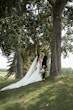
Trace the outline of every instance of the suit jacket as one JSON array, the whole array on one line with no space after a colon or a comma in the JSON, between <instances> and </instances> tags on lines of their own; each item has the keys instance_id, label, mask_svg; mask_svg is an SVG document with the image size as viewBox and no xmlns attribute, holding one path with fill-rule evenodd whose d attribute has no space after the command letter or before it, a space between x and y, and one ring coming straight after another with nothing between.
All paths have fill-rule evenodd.
<instances>
[{"instance_id":1,"label":"suit jacket","mask_svg":"<svg viewBox=\"0 0 73 110\"><path fill-rule=\"evenodd\" d=\"M47 60L47 56L46 55L43 57L42 66L45 65L45 69L47 66L46 67Z\"/></svg>"}]
</instances>

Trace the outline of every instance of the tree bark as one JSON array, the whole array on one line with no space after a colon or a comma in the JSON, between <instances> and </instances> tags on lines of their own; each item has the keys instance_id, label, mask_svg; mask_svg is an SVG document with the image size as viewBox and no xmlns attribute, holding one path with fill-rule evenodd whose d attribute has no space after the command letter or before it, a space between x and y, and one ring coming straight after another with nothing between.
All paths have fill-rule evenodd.
<instances>
[{"instance_id":1,"label":"tree bark","mask_svg":"<svg viewBox=\"0 0 73 110\"><path fill-rule=\"evenodd\" d=\"M68 0L61 1L63 0L57 1L59 0L56 0L54 5L52 5L53 9L53 27L51 39L51 63L50 72L50 76L56 76L60 74L61 74L61 18L63 9L67 1Z\"/></svg>"},{"instance_id":2,"label":"tree bark","mask_svg":"<svg viewBox=\"0 0 73 110\"><path fill-rule=\"evenodd\" d=\"M18 47L16 47L16 52L15 65L15 70L16 72L15 77L18 78L22 78L23 77L22 66L21 51L22 50Z\"/></svg>"}]
</instances>

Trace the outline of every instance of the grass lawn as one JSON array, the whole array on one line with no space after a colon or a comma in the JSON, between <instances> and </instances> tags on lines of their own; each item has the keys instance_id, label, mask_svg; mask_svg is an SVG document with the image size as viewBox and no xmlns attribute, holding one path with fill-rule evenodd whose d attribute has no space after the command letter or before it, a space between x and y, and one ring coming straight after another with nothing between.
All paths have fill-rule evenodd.
<instances>
[{"instance_id":1,"label":"grass lawn","mask_svg":"<svg viewBox=\"0 0 73 110\"><path fill-rule=\"evenodd\" d=\"M51 80L49 76L45 81L44 81L28 85L28 86L23 87L16 89L4 91L0 92L0 110L73 110L73 75L61 75L63 76L58 76L55 80ZM13 82L15 82L15 80L13 79L4 80L4 77L3 79L1 75L0 80L1 78L0 83L0 88L1 88Z\"/></svg>"}]
</instances>

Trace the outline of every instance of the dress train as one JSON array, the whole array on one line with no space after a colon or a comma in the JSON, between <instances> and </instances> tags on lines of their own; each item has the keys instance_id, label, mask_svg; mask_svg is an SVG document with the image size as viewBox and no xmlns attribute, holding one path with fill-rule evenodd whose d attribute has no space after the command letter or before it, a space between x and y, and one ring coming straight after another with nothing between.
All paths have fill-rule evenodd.
<instances>
[{"instance_id":1,"label":"dress train","mask_svg":"<svg viewBox=\"0 0 73 110\"><path fill-rule=\"evenodd\" d=\"M30 67L30 68L24 77L19 81L15 83L9 85L1 89L0 91L3 91L11 89L18 88L22 86L26 86L27 85L35 82L42 81L42 77L40 73L40 65L38 61L37 63L37 57L36 57L33 62L31 66Z\"/></svg>"}]
</instances>

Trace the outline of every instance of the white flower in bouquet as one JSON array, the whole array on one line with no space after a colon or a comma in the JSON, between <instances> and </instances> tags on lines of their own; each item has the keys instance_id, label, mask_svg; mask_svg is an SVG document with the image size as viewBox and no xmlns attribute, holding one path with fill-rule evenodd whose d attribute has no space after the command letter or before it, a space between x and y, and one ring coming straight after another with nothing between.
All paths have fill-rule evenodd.
<instances>
[{"instance_id":1,"label":"white flower in bouquet","mask_svg":"<svg viewBox=\"0 0 73 110\"><path fill-rule=\"evenodd\" d=\"M43 67L40 71L41 75L42 74L46 71L45 70Z\"/></svg>"}]
</instances>

